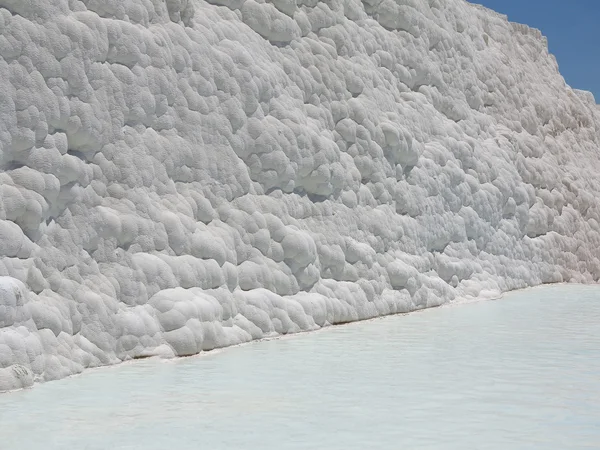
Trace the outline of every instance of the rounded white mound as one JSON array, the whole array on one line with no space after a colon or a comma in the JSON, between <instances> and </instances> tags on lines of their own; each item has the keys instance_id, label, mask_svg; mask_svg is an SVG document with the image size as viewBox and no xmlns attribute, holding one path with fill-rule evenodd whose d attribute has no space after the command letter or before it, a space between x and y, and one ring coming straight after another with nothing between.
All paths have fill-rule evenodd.
<instances>
[{"instance_id":1,"label":"rounded white mound","mask_svg":"<svg viewBox=\"0 0 600 450\"><path fill-rule=\"evenodd\" d=\"M186 355L264 337L438 305L456 298L553 282L595 282L600 276L600 160L600 110L591 95L566 86L540 32L460 0L332 0L209 0L0 0L0 313L0 391L78 373L83 369L139 357Z\"/></svg>"}]
</instances>

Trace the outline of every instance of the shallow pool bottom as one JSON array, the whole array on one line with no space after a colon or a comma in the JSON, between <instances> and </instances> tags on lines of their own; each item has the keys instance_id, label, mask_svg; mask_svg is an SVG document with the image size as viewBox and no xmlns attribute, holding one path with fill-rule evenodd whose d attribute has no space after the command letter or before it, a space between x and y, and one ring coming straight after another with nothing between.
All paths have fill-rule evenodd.
<instances>
[{"instance_id":1,"label":"shallow pool bottom","mask_svg":"<svg viewBox=\"0 0 600 450\"><path fill-rule=\"evenodd\" d=\"M502 299L447 307L349 325L283 339L269 340L180 360L147 360L87 372L83 375L0 396L1 449L202 449L398 449L402 448L459 449L600 449L600 286L559 285L510 293Z\"/></svg>"}]
</instances>

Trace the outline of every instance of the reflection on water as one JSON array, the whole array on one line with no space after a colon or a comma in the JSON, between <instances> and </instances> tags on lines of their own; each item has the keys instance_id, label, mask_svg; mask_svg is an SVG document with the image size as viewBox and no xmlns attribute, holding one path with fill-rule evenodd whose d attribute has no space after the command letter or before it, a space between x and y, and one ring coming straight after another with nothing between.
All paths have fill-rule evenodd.
<instances>
[{"instance_id":1,"label":"reflection on water","mask_svg":"<svg viewBox=\"0 0 600 450\"><path fill-rule=\"evenodd\" d=\"M600 448L600 286L552 286L511 293L501 300L460 305L344 326L284 339L266 341L169 362L149 360L91 371L79 376L0 396L0 448L5 449L310 449L569 449Z\"/></svg>"}]
</instances>

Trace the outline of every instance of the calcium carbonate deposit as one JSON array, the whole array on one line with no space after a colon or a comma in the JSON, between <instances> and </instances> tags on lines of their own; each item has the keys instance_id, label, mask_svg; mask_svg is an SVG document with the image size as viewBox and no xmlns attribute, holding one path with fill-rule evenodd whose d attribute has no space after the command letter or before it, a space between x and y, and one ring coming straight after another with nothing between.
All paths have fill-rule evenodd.
<instances>
[{"instance_id":1,"label":"calcium carbonate deposit","mask_svg":"<svg viewBox=\"0 0 600 450\"><path fill-rule=\"evenodd\" d=\"M264 337L438 305L458 297L492 295L513 289L550 282L595 282L600 276L600 109L591 94L567 87L541 33L461 0L139 0L0 0L0 389L17 388L78 373L84 369L140 357L186 355Z\"/></svg>"}]
</instances>

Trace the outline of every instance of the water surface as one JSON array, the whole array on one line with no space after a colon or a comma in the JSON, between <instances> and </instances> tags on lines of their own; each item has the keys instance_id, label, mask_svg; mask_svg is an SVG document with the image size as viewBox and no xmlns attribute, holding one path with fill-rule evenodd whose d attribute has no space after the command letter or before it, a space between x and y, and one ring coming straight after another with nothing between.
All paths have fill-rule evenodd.
<instances>
[{"instance_id":1,"label":"water surface","mask_svg":"<svg viewBox=\"0 0 600 450\"><path fill-rule=\"evenodd\" d=\"M149 360L86 372L80 376L40 385L32 389L0 395L0 449L14 449L278 449L593 449L600 449L600 286L553 286L514 292L499 300L459 305L343 326L283 339L260 342L174 361Z\"/></svg>"}]
</instances>

